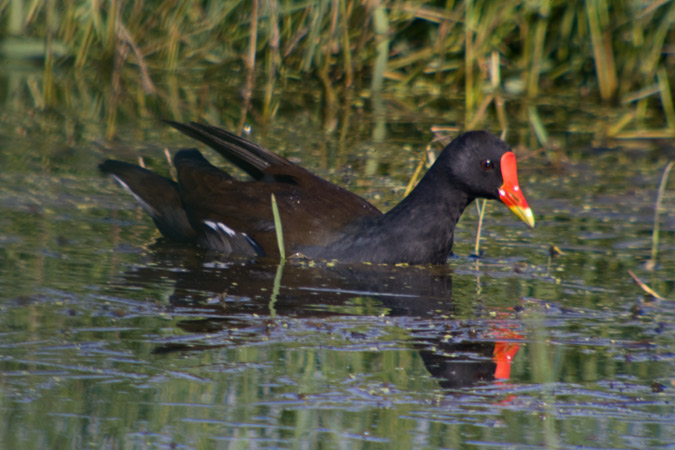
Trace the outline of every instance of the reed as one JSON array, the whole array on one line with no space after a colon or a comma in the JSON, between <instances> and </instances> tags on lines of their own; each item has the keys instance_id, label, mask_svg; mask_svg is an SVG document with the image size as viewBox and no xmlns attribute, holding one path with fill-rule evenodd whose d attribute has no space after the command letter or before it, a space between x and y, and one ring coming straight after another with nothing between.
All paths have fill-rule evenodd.
<instances>
[{"instance_id":1,"label":"reed","mask_svg":"<svg viewBox=\"0 0 675 450\"><path fill-rule=\"evenodd\" d=\"M558 87L581 86L588 98L609 102L624 100L623 107L633 111L637 127L651 110L664 109L662 128L675 134L675 113L668 95L675 71L675 61L670 50L675 34L675 2L626 0L617 3L605 0L524 2L517 0L495 2L488 0L449 1L441 8L433 1L337 0L274 0L203 2L193 0L147 1L55 0L49 2L15 0L0 3L0 32L4 40L19 38L27 42L43 42L41 53L45 67L41 103L49 106L54 101L53 74L55 67L71 67L76 71L104 71L102 79L120 79L120 85L152 86L152 77L197 70L243 71L248 75L243 90L245 97L260 84L266 86L265 117L274 113L272 94L276 85L315 79L321 81L326 94L335 98L341 89L353 87L376 90L426 87L440 94L462 90L466 97L467 123L487 104L486 95L498 95L505 89L509 94L533 97L555 91ZM37 51L28 45L11 49L2 41L0 51L34 59ZM496 60L506 85L486 90ZM643 95L638 101L624 101ZM148 88L147 94L158 95ZM108 78L106 71L116 73Z\"/></svg>"},{"instance_id":2,"label":"reed","mask_svg":"<svg viewBox=\"0 0 675 450\"><path fill-rule=\"evenodd\" d=\"M476 205L478 214L478 218L476 236L474 249L474 253L478 259L480 256L480 243L482 230L482 226L487 205L487 199L482 199L478 201L477 200Z\"/></svg>"},{"instance_id":3,"label":"reed","mask_svg":"<svg viewBox=\"0 0 675 450\"><path fill-rule=\"evenodd\" d=\"M280 259L282 262L286 260L285 247L283 235L283 229L279 211L277 202L274 194L271 194L271 204L273 215L275 227L276 236L279 250L280 254Z\"/></svg>"},{"instance_id":4,"label":"reed","mask_svg":"<svg viewBox=\"0 0 675 450\"><path fill-rule=\"evenodd\" d=\"M660 238L660 215L662 208L662 204L669 175L675 162L671 161L666 166L663 172L659 185L654 211L654 223L652 235L652 242L651 257L645 266L649 270L654 270L657 264L658 250Z\"/></svg>"}]
</instances>

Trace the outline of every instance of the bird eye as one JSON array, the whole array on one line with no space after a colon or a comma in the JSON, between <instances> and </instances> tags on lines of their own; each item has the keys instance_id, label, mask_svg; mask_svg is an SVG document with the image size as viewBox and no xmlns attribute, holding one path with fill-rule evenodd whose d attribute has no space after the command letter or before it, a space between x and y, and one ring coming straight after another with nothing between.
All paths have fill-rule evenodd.
<instances>
[{"instance_id":1,"label":"bird eye","mask_svg":"<svg viewBox=\"0 0 675 450\"><path fill-rule=\"evenodd\" d=\"M492 170L494 167L494 163L489 159L485 159L480 162L481 166L482 169L487 171L488 170Z\"/></svg>"}]
</instances>

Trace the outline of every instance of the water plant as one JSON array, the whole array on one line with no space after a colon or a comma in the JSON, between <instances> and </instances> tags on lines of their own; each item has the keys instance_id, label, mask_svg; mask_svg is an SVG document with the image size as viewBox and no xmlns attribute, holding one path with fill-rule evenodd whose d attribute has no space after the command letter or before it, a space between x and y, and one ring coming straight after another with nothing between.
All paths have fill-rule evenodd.
<instances>
[{"instance_id":1,"label":"water plant","mask_svg":"<svg viewBox=\"0 0 675 450\"><path fill-rule=\"evenodd\" d=\"M264 118L275 114L273 87L308 79L319 81L327 101L334 97L339 89L362 88L368 91L422 89L440 94L464 92L468 125L498 95L508 95L534 99L540 94L574 86L576 94L622 105L626 112L607 129L615 137L629 136L637 131L655 136L672 136L675 132L675 119L670 88L675 67L671 46L675 36L675 1L546 0L539 2L516 0L413 1L393 0L263 0L218 2L191 0L59 0L49 1L9 0L0 3L1 53L21 58L41 58L45 73L38 87L39 104L49 106L60 100L53 71L66 67L75 71L96 70L109 80L118 96L125 86L140 85L145 96L161 96L152 80L166 73L184 73L197 70L244 74L242 94L247 107L254 88L264 85ZM108 121L114 123L116 112L107 112ZM654 109L663 120L653 123ZM144 100L137 100L138 109L144 108ZM115 99L110 99L108 109L115 105Z\"/></svg>"}]
</instances>

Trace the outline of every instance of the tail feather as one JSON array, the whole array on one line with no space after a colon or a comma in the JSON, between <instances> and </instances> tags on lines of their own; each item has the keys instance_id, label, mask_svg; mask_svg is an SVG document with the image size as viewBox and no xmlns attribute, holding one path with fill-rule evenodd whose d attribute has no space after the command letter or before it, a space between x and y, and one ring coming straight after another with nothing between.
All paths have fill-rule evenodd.
<instances>
[{"instance_id":1,"label":"tail feather","mask_svg":"<svg viewBox=\"0 0 675 450\"><path fill-rule=\"evenodd\" d=\"M104 173L112 175L115 180L135 197L150 216L163 236L170 240L182 242L194 241L197 235L188 218L182 203L177 183L167 178L133 164L114 160L107 160L99 165L99 169Z\"/></svg>"}]
</instances>

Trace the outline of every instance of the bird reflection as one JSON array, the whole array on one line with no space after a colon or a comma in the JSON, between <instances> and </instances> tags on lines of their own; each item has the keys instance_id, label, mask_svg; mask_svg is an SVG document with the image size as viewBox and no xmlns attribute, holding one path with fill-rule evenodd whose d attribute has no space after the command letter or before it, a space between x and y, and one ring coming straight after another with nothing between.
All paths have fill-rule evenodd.
<instances>
[{"instance_id":1,"label":"bird reflection","mask_svg":"<svg viewBox=\"0 0 675 450\"><path fill-rule=\"evenodd\" d=\"M170 303L177 313L199 318L181 320L177 325L185 332L202 334L232 331L243 332L247 340L268 338L265 332L267 325L277 319L315 320L328 317L351 316L385 316L402 326L409 335L409 342L420 355L427 369L443 388L455 388L509 378L511 362L518 350L518 341L522 338L506 318L499 319L463 321L456 319L456 309L453 303L451 269L447 266L403 266L358 264L344 265L291 260L281 265L276 261L218 260L214 254L198 254L192 249L184 249L174 244L157 243L148 252L152 261L124 273L121 281L126 285L153 285L171 280L173 287ZM220 346L195 343L166 343L154 348L155 353L208 350Z\"/></svg>"}]
</instances>

